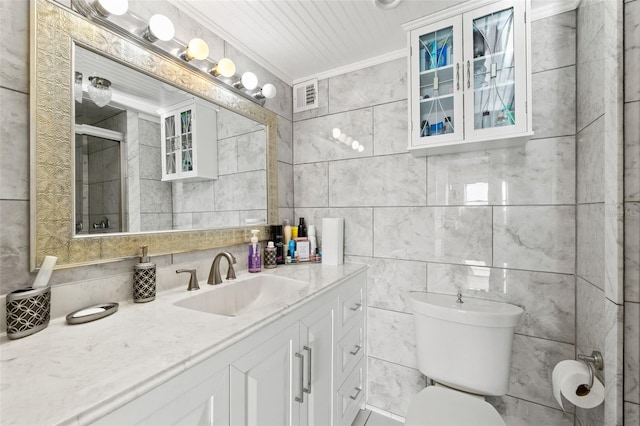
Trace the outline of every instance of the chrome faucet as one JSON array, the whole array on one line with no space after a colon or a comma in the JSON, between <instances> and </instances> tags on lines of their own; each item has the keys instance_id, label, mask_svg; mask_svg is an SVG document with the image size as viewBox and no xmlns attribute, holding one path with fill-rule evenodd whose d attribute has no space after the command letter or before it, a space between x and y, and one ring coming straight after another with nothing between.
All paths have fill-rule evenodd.
<instances>
[{"instance_id":1,"label":"chrome faucet","mask_svg":"<svg viewBox=\"0 0 640 426\"><path fill-rule=\"evenodd\" d=\"M225 257L228 262L228 269L226 277L227 280L232 280L236 279L235 272L233 266L236 262L236 258L232 254L228 252L221 252L215 256L211 267L210 272L207 283L213 285L222 283L222 279L220 273L220 265L219 265L221 257Z\"/></svg>"}]
</instances>

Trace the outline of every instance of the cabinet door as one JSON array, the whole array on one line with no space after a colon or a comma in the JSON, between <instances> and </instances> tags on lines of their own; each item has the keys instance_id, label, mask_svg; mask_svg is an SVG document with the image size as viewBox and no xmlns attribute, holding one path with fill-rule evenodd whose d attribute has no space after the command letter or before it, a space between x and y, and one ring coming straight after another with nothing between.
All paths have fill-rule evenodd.
<instances>
[{"instance_id":1,"label":"cabinet door","mask_svg":"<svg viewBox=\"0 0 640 426\"><path fill-rule=\"evenodd\" d=\"M526 54L525 7L524 2L506 0L464 14L465 75L467 79L465 85L465 132L467 138L486 138L528 131L527 118L526 97L527 89Z\"/></svg>"},{"instance_id":2,"label":"cabinet door","mask_svg":"<svg viewBox=\"0 0 640 426\"><path fill-rule=\"evenodd\" d=\"M303 375L304 391L304 402L301 406L300 425L319 426L327 426L332 424L333 414L332 409L333 385L333 378L334 352L333 348L334 336L334 313L336 312L337 300L318 309L300 321L301 351L305 354Z\"/></svg>"},{"instance_id":3,"label":"cabinet door","mask_svg":"<svg viewBox=\"0 0 640 426\"><path fill-rule=\"evenodd\" d=\"M297 372L302 371L301 358L295 356L295 351L299 346L299 328L297 323L257 347L241 358L232 363L230 380L231 414L231 425L281 426L298 424L300 405L294 398L301 396L300 379Z\"/></svg>"},{"instance_id":4,"label":"cabinet door","mask_svg":"<svg viewBox=\"0 0 640 426\"><path fill-rule=\"evenodd\" d=\"M229 425L229 369L228 365L210 376L205 367L198 366L191 369L104 417L92 424L97 425L113 425L128 424L158 426L162 425L209 426L218 426Z\"/></svg>"},{"instance_id":5,"label":"cabinet door","mask_svg":"<svg viewBox=\"0 0 640 426\"><path fill-rule=\"evenodd\" d=\"M162 148L163 160L162 165L163 179L167 176L174 176L178 171L177 165L180 164L179 140L177 133L176 115L172 114L162 116Z\"/></svg>"},{"instance_id":6,"label":"cabinet door","mask_svg":"<svg viewBox=\"0 0 640 426\"><path fill-rule=\"evenodd\" d=\"M462 20L459 16L411 31L410 39L411 47L410 67L411 71L411 130L412 134L411 141L412 146L417 147L463 139L463 84L462 43L461 30Z\"/></svg>"}]
</instances>

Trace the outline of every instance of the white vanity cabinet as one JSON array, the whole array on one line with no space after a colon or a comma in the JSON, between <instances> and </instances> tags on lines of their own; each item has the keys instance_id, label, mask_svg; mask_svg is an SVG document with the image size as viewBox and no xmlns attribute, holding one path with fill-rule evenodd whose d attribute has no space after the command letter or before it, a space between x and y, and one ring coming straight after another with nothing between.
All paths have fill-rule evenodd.
<instances>
[{"instance_id":1,"label":"white vanity cabinet","mask_svg":"<svg viewBox=\"0 0 640 426\"><path fill-rule=\"evenodd\" d=\"M530 24L526 19L526 13L529 8L529 0L505 0L497 1L484 0L465 4L455 8L405 24L410 49L409 68L409 126L410 130L409 151L416 155L429 155L508 146L519 140L527 140L532 134L530 51Z\"/></svg>"},{"instance_id":2,"label":"white vanity cabinet","mask_svg":"<svg viewBox=\"0 0 640 426\"><path fill-rule=\"evenodd\" d=\"M180 103L161 111L161 142L162 164L162 181L184 180L191 181L213 179L218 179L217 136L217 113L210 103L195 99Z\"/></svg>"},{"instance_id":3,"label":"white vanity cabinet","mask_svg":"<svg viewBox=\"0 0 640 426\"><path fill-rule=\"evenodd\" d=\"M365 341L366 271L363 270L276 320L269 323L252 334L166 382L97 421L95 425L126 425L130 424L159 425L257 425L318 426L341 425L350 426L365 401L366 368Z\"/></svg>"}]
</instances>

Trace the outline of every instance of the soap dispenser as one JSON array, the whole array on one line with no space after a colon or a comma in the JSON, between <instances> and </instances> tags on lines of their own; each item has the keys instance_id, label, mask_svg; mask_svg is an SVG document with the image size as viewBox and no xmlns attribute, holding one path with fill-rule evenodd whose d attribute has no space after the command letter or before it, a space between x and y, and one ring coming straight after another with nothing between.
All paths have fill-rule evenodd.
<instances>
[{"instance_id":1,"label":"soap dispenser","mask_svg":"<svg viewBox=\"0 0 640 426\"><path fill-rule=\"evenodd\" d=\"M140 263L134 265L133 299L135 303L143 303L153 301L156 296L156 265L150 261L148 254L148 246L142 246L142 255L140 258Z\"/></svg>"},{"instance_id":2,"label":"soap dispenser","mask_svg":"<svg viewBox=\"0 0 640 426\"><path fill-rule=\"evenodd\" d=\"M248 272L253 273L261 272L261 263L260 246L257 235L261 231L257 230L251 230L252 234L251 241L248 248L249 249L248 258Z\"/></svg>"}]
</instances>

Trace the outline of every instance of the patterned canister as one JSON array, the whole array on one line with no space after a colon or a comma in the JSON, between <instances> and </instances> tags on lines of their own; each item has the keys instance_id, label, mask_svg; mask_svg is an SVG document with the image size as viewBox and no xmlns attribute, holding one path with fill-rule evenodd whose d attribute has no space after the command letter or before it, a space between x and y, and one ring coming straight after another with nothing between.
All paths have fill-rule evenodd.
<instances>
[{"instance_id":1,"label":"patterned canister","mask_svg":"<svg viewBox=\"0 0 640 426\"><path fill-rule=\"evenodd\" d=\"M148 254L148 246L142 246L142 255L138 264L134 265L133 301L137 303L143 303L153 301L156 295L156 265L150 261Z\"/></svg>"}]
</instances>

